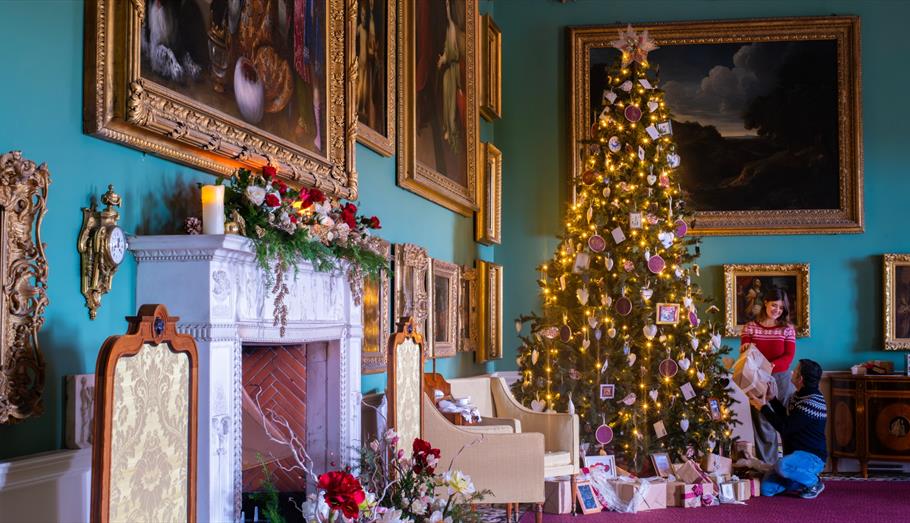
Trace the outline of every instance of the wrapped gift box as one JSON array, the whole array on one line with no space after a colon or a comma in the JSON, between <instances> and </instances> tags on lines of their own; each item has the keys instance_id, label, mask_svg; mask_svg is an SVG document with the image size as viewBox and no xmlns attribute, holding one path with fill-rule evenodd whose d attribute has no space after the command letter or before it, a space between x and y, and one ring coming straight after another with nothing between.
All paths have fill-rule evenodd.
<instances>
[{"instance_id":1,"label":"wrapped gift box","mask_svg":"<svg viewBox=\"0 0 910 523\"><path fill-rule=\"evenodd\" d=\"M734 483L735 496L737 501L747 501L751 496L751 482L748 480L741 480Z\"/></svg>"},{"instance_id":2,"label":"wrapped gift box","mask_svg":"<svg viewBox=\"0 0 910 523\"><path fill-rule=\"evenodd\" d=\"M687 484L704 483L709 483L712 481L709 477L701 468L698 463L692 460L687 460L686 462L676 467L676 475L679 480Z\"/></svg>"},{"instance_id":3,"label":"wrapped gift box","mask_svg":"<svg viewBox=\"0 0 910 523\"><path fill-rule=\"evenodd\" d=\"M572 512L573 498L573 494L571 488L571 481L569 478L561 479L545 480L545 501L543 509L545 513L556 514L567 514Z\"/></svg>"},{"instance_id":4,"label":"wrapped gift box","mask_svg":"<svg viewBox=\"0 0 910 523\"><path fill-rule=\"evenodd\" d=\"M663 509L667 507L667 491L668 485L666 481L660 478L647 478L648 485L646 489L635 507L630 507L631 512L634 512L657 509ZM621 480L612 480L609 482L614 488L617 496L622 504L630 504L637 493L643 490L643 484L642 480L625 481Z\"/></svg>"},{"instance_id":5,"label":"wrapped gift box","mask_svg":"<svg viewBox=\"0 0 910 523\"><path fill-rule=\"evenodd\" d=\"M743 393L765 396L766 386L771 380L771 375L774 367L757 348L752 347L741 354L739 358L734 364L733 381L739 386Z\"/></svg>"},{"instance_id":6,"label":"wrapped gift box","mask_svg":"<svg viewBox=\"0 0 910 523\"><path fill-rule=\"evenodd\" d=\"M705 456L703 463L703 470L710 474L732 475L733 464L732 459L712 453Z\"/></svg>"},{"instance_id":7,"label":"wrapped gift box","mask_svg":"<svg viewBox=\"0 0 910 523\"><path fill-rule=\"evenodd\" d=\"M755 458L754 443L749 441L739 440L735 442L734 453L734 457L737 459L746 459Z\"/></svg>"},{"instance_id":8,"label":"wrapped gift box","mask_svg":"<svg viewBox=\"0 0 910 523\"><path fill-rule=\"evenodd\" d=\"M746 480L750 486L750 497L757 497L761 496L761 480L757 478L750 478Z\"/></svg>"},{"instance_id":9,"label":"wrapped gift box","mask_svg":"<svg viewBox=\"0 0 910 523\"><path fill-rule=\"evenodd\" d=\"M714 486L710 483L702 483L688 484L678 481L667 483L667 506L689 508L694 508L701 507L705 496L714 496Z\"/></svg>"}]
</instances>

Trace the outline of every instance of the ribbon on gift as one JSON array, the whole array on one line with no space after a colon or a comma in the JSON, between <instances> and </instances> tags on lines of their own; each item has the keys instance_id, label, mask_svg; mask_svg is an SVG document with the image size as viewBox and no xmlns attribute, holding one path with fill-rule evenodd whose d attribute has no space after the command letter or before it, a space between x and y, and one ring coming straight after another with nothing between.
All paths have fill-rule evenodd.
<instances>
[{"instance_id":1,"label":"ribbon on gift","mask_svg":"<svg viewBox=\"0 0 910 523\"><path fill-rule=\"evenodd\" d=\"M751 477L748 481L750 485L750 493L752 497L760 496L760 480Z\"/></svg>"},{"instance_id":2,"label":"ribbon on gift","mask_svg":"<svg viewBox=\"0 0 910 523\"><path fill-rule=\"evenodd\" d=\"M702 496L702 506L713 506L718 504L715 496L710 494L709 494Z\"/></svg>"}]
</instances>

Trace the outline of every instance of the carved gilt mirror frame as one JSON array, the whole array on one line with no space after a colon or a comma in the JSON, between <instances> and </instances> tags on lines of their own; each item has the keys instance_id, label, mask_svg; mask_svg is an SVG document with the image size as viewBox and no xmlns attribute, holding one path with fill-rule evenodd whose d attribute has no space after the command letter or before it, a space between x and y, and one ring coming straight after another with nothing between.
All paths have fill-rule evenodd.
<instances>
[{"instance_id":1,"label":"carved gilt mirror frame","mask_svg":"<svg viewBox=\"0 0 910 523\"><path fill-rule=\"evenodd\" d=\"M357 123L354 99L355 62L352 58L356 18L353 11L355 3L348 0L325 0L323 47L325 54L324 64L312 66L324 70L325 82L314 82L314 92L323 89L325 105L314 117L326 127L315 135L323 145L312 148L304 147L305 137L294 141L263 129L247 117L234 116L180 92L173 90L150 78L151 72L143 70L141 54L147 1L143 0L87 0L85 6L86 32L84 70L84 132L218 175L228 176L241 167L257 170L267 164L276 166L279 175L292 183L316 187L333 196L356 200L358 187L355 166L355 139ZM228 45L232 38L244 38L240 28L235 28L239 36L228 34L229 28L210 21L207 33L209 52L224 59L229 78L224 80L225 70L213 83L214 92L229 90L226 81L239 76ZM296 66L280 58L293 86ZM255 37L263 37L262 32L272 30L266 18ZM259 49L275 53L272 46L262 45ZM259 51L252 59L259 62ZM263 117L260 104L258 117Z\"/></svg>"},{"instance_id":2,"label":"carved gilt mirror frame","mask_svg":"<svg viewBox=\"0 0 910 523\"><path fill-rule=\"evenodd\" d=\"M0 424L14 424L43 412L42 396L45 378L45 363L38 346L38 332L44 321L43 314L48 303L47 292L48 265L39 231L46 211L46 202L50 176L45 164L38 165L22 157L19 150L0 155L0 219L2 234L0 238L0 276L4 289L0 296L0 376Z\"/></svg>"},{"instance_id":3,"label":"carved gilt mirror frame","mask_svg":"<svg viewBox=\"0 0 910 523\"><path fill-rule=\"evenodd\" d=\"M413 244L396 244L394 248L394 316L396 320L409 315L413 320L415 326L424 339L425 358L433 357L433 336L431 311L433 310L431 289L432 281L432 269L430 257L424 248Z\"/></svg>"}]
</instances>

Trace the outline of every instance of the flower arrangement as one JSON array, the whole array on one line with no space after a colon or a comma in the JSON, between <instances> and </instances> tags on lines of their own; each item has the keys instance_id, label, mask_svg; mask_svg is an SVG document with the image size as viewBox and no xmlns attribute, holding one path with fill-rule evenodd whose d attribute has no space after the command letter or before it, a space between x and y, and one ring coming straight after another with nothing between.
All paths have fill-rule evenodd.
<instances>
[{"instance_id":1,"label":"flower arrangement","mask_svg":"<svg viewBox=\"0 0 910 523\"><path fill-rule=\"evenodd\" d=\"M354 300L359 303L362 296L362 282L364 277L377 277L382 269L388 266L388 261L381 253L379 240L370 232L381 228L380 220L375 216L358 216L355 203L330 198L317 188L294 188L279 180L275 167L265 166L260 175L241 168L225 185L225 213L243 235L254 240L258 262L271 278L272 291L275 295L275 325L280 325L283 337L287 321L287 308L283 300L288 292L283 273L301 261L310 261L317 271L346 270Z\"/></svg>"}]
</instances>

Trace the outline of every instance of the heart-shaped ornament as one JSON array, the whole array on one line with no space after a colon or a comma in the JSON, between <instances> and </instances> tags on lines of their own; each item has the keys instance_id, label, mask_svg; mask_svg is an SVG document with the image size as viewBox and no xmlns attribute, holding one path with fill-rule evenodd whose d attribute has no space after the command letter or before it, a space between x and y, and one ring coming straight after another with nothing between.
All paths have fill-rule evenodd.
<instances>
[{"instance_id":1,"label":"heart-shaped ornament","mask_svg":"<svg viewBox=\"0 0 910 523\"><path fill-rule=\"evenodd\" d=\"M603 302L606 307L610 307L612 305L613 299L609 295L605 295L603 301Z\"/></svg>"},{"instance_id":2,"label":"heart-shaped ornament","mask_svg":"<svg viewBox=\"0 0 910 523\"><path fill-rule=\"evenodd\" d=\"M729 356L722 357L722 361L724 368L728 370L733 368L733 367L735 363L735 359Z\"/></svg>"},{"instance_id":3,"label":"heart-shaped ornament","mask_svg":"<svg viewBox=\"0 0 910 523\"><path fill-rule=\"evenodd\" d=\"M590 346L590 339L586 338L582 340L582 346L585 350L586 349Z\"/></svg>"},{"instance_id":4,"label":"heart-shaped ornament","mask_svg":"<svg viewBox=\"0 0 910 523\"><path fill-rule=\"evenodd\" d=\"M611 192L611 191L610 187L605 187L602 192L603 196L606 198L610 196Z\"/></svg>"},{"instance_id":5,"label":"heart-shaped ornament","mask_svg":"<svg viewBox=\"0 0 910 523\"><path fill-rule=\"evenodd\" d=\"M652 401L656 402L658 397L659 393L658 389L653 389L649 391L649 395L652 400Z\"/></svg>"},{"instance_id":6,"label":"heart-shaped ornament","mask_svg":"<svg viewBox=\"0 0 910 523\"><path fill-rule=\"evenodd\" d=\"M648 300L652 297L654 290L649 288L644 288L640 290L641 294L641 295L644 300Z\"/></svg>"},{"instance_id":7,"label":"heart-shaped ornament","mask_svg":"<svg viewBox=\"0 0 910 523\"><path fill-rule=\"evenodd\" d=\"M591 222L593 215L593 209L592 207L588 207L586 215L587 221L589 223Z\"/></svg>"},{"instance_id":8,"label":"heart-shaped ornament","mask_svg":"<svg viewBox=\"0 0 910 523\"><path fill-rule=\"evenodd\" d=\"M716 333L711 335L711 343L715 350L719 349L721 346L722 341L722 337L720 333Z\"/></svg>"},{"instance_id":9,"label":"heart-shaped ornament","mask_svg":"<svg viewBox=\"0 0 910 523\"><path fill-rule=\"evenodd\" d=\"M620 401L624 404L630 406L635 403L636 399L636 397L635 393L630 393Z\"/></svg>"},{"instance_id":10,"label":"heart-shaped ornament","mask_svg":"<svg viewBox=\"0 0 910 523\"><path fill-rule=\"evenodd\" d=\"M628 362L629 366L632 366L635 362L637 359L637 355L634 353L630 353L627 358L628 358Z\"/></svg>"},{"instance_id":11,"label":"heart-shaped ornament","mask_svg":"<svg viewBox=\"0 0 910 523\"><path fill-rule=\"evenodd\" d=\"M646 177L648 185L654 185L654 184L657 180L657 176L652 174L651 174Z\"/></svg>"},{"instance_id":12,"label":"heart-shaped ornament","mask_svg":"<svg viewBox=\"0 0 910 523\"><path fill-rule=\"evenodd\" d=\"M686 433L689 427L689 420L687 419L684 419L680 420L680 425L681 429Z\"/></svg>"},{"instance_id":13,"label":"heart-shaped ornament","mask_svg":"<svg viewBox=\"0 0 910 523\"><path fill-rule=\"evenodd\" d=\"M577 297L579 302L583 305L587 304L589 298L589 294L586 288L579 288L576 292Z\"/></svg>"},{"instance_id":14,"label":"heart-shaped ornament","mask_svg":"<svg viewBox=\"0 0 910 523\"><path fill-rule=\"evenodd\" d=\"M658 238L664 248L670 248L674 241L675 237L672 233L664 231L658 234Z\"/></svg>"},{"instance_id":15,"label":"heart-shaped ornament","mask_svg":"<svg viewBox=\"0 0 910 523\"><path fill-rule=\"evenodd\" d=\"M699 383L704 381L705 379L705 375L703 372L699 371L695 372L699 382Z\"/></svg>"},{"instance_id":16,"label":"heart-shaped ornament","mask_svg":"<svg viewBox=\"0 0 910 523\"><path fill-rule=\"evenodd\" d=\"M607 270L611 270L614 266L614 262L612 258L611 257L607 257L605 261L605 265Z\"/></svg>"},{"instance_id":17,"label":"heart-shaped ornament","mask_svg":"<svg viewBox=\"0 0 910 523\"><path fill-rule=\"evenodd\" d=\"M653 339L656 335L658 330L656 324L650 324L643 327L643 333L649 341Z\"/></svg>"},{"instance_id":18,"label":"heart-shaped ornament","mask_svg":"<svg viewBox=\"0 0 910 523\"><path fill-rule=\"evenodd\" d=\"M531 409L536 412L543 412L546 406L546 402L536 399L531 401Z\"/></svg>"},{"instance_id":19,"label":"heart-shaped ornament","mask_svg":"<svg viewBox=\"0 0 910 523\"><path fill-rule=\"evenodd\" d=\"M538 361L539 357L539 353L537 349L534 349L531 353L531 360L533 365L536 365Z\"/></svg>"},{"instance_id":20,"label":"heart-shaped ornament","mask_svg":"<svg viewBox=\"0 0 910 523\"><path fill-rule=\"evenodd\" d=\"M659 102L652 100L651 100L647 102L647 106L649 110L649 112L653 112L657 110L659 106Z\"/></svg>"},{"instance_id":21,"label":"heart-shaped ornament","mask_svg":"<svg viewBox=\"0 0 910 523\"><path fill-rule=\"evenodd\" d=\"M594 335L595 339L599 341L601 339L602 335L602 329L594 329Z\"/></svg>"},{"instance_id":22,"label":"heart-shaped ornament","mask_svg":"<svg viewBox=\"0 0 910 523\"><path fill-rule=\"evenodd\" d=\"M565 290L566 286L566 277L567 276L563 275L561 277L560 275L559 282L560 288L561 290Z\"/></svg>"},{"instance_id":23,"label":"heart-shaped ornament","mask_svg":"<svg viewBox=\"0 0 910 523\"><path fill-rule=\"evenodd\" d=\"M693 350L697 350L700 344L700 340L696 337L692 337L690 340L690 344Z\"/></svg>"},{"instance_id":24,"label":"heart-shaped ornament","mask_svg":"<svg viewBox=\"0 0 910 523\"><path fill-rule=\"evenodd\" d=\"M596 316L593 315L588 317L588 323L592 330L596 328L598 324L598 320Z\"/></svg>"},{"instance_id":25,"label":"heart-shaped ornament","mask_svg":"<svg viewBox=\"0 0 910 523\"><path fill-rule=\"evenodd\" d=\"M691 297L687 296L683 298L683 304L686 309L690 309L692 305L693 301Z\"/></svg>"},{"instance_id":26,"label":"heart-shaped ornament","mask_svg":"<svg viewBox=\"0 0 910 523\"><path fill-rule=\"evenodd\" d=\"M617 331L614 327L610 327L607 331L608 336L609 336L611 339L616 337Z\"/></svg>"},{"instance_id":27,"label":"heart-shaped ornament","mask_svg":"<svg viewBox=\"0 0 910 523\"><path fill-rule=\"evenodd\" d=\"M684 371L688 370L691 365L691 361L686 357L682 358L682 359L678 360L679 367L683 369Z\"/></svg>"}]
</instances>

